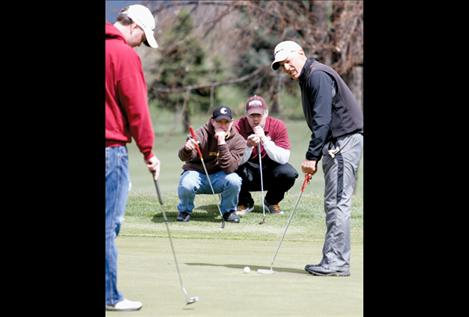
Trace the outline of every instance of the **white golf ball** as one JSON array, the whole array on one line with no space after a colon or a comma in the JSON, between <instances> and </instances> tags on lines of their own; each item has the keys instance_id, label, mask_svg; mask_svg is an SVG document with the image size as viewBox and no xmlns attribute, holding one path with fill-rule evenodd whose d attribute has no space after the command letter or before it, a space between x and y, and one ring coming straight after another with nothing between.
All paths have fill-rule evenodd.
<instances>
[{"instance_id":1,"label":"white golf ball","mask_svg":"<svg viewBox=\"0 0 469 317\"><path fill-rule=\"evenodd\" d=\"M247 266L245 267L244 267L243 271L245 272L243 273L248 273L252 270L249 269L251 268Z\"/></svg>"}]
</instances>

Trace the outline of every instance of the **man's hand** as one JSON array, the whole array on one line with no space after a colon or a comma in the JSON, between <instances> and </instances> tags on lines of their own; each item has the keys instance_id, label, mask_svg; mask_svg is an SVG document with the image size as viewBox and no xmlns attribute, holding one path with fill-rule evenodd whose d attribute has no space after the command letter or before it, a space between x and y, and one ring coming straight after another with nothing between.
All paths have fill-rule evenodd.
<instances>
[{"instance_id":1,"label":"man's hand","mask_svg":"<svg viewBox=\"0 0 469 317\"><path fill-rule=\"evenodd\" d=\"M254 126L253 130L255 134L259 137L261 144L263 144L267 141L271 140L271 138L266 136L263 128L259 125L255 127Z\"/></svg>"},{"instance_id":2,"label":"man's hand","mask_svg":"<svg viewBox=\"0 0 469 317\"><path fill-rule=\"evenodd\" d=\"M219 145L222 144L226 143L225 141L226 133L223 129L219 128L215 128L215 137L217 140Z\"/></svg>"},{"instance_id":3,"label":"man's hand","mask_svg":"<svg viewBox=\"0 0 469 317\"><path fill-rule=\"evenodd\" d=\"M214 137L217 139L218 145L226 144L226 139L230 134L231 129L233 125L233 121L229 122L227 127L225 123L220 123L214 120L214 119L210 119L215 132Z\"/></svg>"},{"instance_id":4,"label":"man's hand","mask_svg":"<svg viewBox=\"0 0 469 317\"><path fill-rule=\"evenodd\" d=\"M262 139L265 138L265 133L263 128L259 125L253 128L254 133L260 138Z\"/></svg>"},{"instance_id":5,"label":"man's hand","mask_svg":"<svg viewBox=\"0 0 469 317\"><path fill-rule=\"evenodd\" d=\"M154 179L156 180L159 178L160 170L160 162L158 158L154 155L150 157L151 158L145 161L145 162L149 171L153 174Z\"/></svg>"},{"instance_id":6,"label":"man's hand","mask_svg":"<svg viewBox=\"0 0 469 317\"><path fill-rule=\"evenodd\" d=\"M184 146L184 149L187 151L191 151L196 148L195 143L196 145L196 141L194 139L190 138L189 138L186 142Z\"/></svg>"},{"instance_id":7,"label":"man's hand","mask_svg":"<svg viewBox=\"0 0 469 317\"><path fill-rule=\"evenodd\" d=\"M247 146L253 147L258 145L257 144L260 142L260 137L255 134L251 134L247 139Z\"/></svg>"},{"instance_id":8,"label":"man's hand","mask_svg":"<svg viewBox=\"0 0 469 317\"><path fill-rule=\"evenodd\" d=\"M314 175L316 173L317 169L317 161L313 160L304 160L301 165L302 172L306 174Z\"/></svg>"}]
</instances>

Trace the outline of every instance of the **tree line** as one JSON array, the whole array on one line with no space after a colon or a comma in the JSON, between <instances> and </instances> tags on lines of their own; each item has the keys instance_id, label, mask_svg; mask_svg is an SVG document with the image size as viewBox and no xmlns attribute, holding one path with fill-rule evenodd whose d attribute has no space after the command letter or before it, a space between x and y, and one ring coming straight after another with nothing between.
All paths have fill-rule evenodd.
<instances>
[{"instance_id":1,"label":"tree line","mask_svg":"<svg viewBox=\"0 0 469 317\"><path fill-rule=\"evenodd\" d=\"M236 85L249 95L257 94L263 96L269 104L271 113L280 115L283 109L279 101L279 93L282 89L295 97L298 93L297 85L280 72L275 72L270 69L274 47L279 42L285 40L293 40L301 44L307 55L333 67L344 79L351 88L360 103L362 102L363 30L363 1L302 1L298 0L278 1L188 1L141 1L152 10L158 20L158 37L160 45L158 52L145 55L143 63L149 66L145 69L149 74L149 100L157 100L158 106L181 114L183 129L187 131L192 113L206 111L219 102L218 88L224 85Z\"/></svg>"}]
</instances>

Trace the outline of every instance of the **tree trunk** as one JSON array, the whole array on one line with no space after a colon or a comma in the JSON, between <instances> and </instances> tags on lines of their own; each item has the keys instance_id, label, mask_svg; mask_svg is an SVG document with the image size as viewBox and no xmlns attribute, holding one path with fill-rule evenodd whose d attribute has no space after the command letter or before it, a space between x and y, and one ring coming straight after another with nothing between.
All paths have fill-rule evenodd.
<instances>
[{"instance_id":1,"label":"tree trunk","mask_svg":"<svg viewBox=\"0 0 469 317\"><path fill-rule=\"evenodd\" d=\"M314 35L314 42L316 43L311 43L312 47L323 47L328 40L327 38L329 31L329 27L328 22L331 18L330 13L332 6L329 1L316 1L318 0L310 2L310 9L312 6L312 24L315 25L316 31ZM315 52L320 56L312 56L319 58L321 62L327 65L331 65L333 63L331 50L327 49L320 49Z\"/></svg>"},{"instance_id":2,"label":"tree trunk","mask_svg":"<svg viewBox=\"0 0 469 317\"><path fill-rule=\"evenodd\" d=\"M351 71L343 76L344 81L345 81L351 90L357 101L360 106L363 107L363 67L361 66L354 66Z\"/></svg>"},{"instance_id":3,"label":"tree trunk","mask_svg":"<svg viewBox=\"0 0 469 317\"><path fill-rule=\"evenodd\" d=\"M189 132L190 122L190 109L188 104L189 100L190 92L192 92L188 89L185 94L184 97L184 101L182 109L182 121L183 131L184 133L188 133Z\"/></svg>"},{"instance_id":4,"label":"tree trunk","mask_svg":"<svg viewBox=\"0 0 469 317\"><path fill-rule=\"evenodd\" d=\"M269 113L276 114L274 115L279 115L280 113L279 97L280 83L281 78L280 76L276 76L272 78L274 83L271 87L270 92L270 97L271 101Z\"/></svg>"},{"instance_id":5,"label":"tree trunk","mask_svg":"<svg viewBox=\"0 0 469 317\"><path fill-rule=\"evenodd\" d=\"M189 131L190 123L190 119L189 108L188 110L187 108L183 110L183 131L184 133L188 133Z\"/></svg>"}]
</instances>

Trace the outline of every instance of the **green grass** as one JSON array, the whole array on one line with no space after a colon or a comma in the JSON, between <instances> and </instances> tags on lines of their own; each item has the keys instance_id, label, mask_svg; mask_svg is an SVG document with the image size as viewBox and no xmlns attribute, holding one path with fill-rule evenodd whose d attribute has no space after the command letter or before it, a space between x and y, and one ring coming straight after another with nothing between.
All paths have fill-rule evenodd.
<instances>
[{"instance_id":1,"label":"green grass","mask_svg":"<svg viewBox=\"0 0 469 317\"><path fill-rule=\"evenodd\" d=\"M278 234L286 223L288 216L293 209L299 194L303 178L301 173L295 184L282 201L281 206L287 213L281 216L267 215L266 223L261 226L257 224L262 218L262 211L259 205L260 197L260 192L254 192L253 197L256 202L256 210L241 219L241 224L227 224L225 231L219 229L221 218L217 209L218 195L197 195L195 201L195 207L190 223L180 223L175 221L177 213L177 186L183 162L177 157L178 149L183 145L186 135L180 132L176 132L172 134L166 133L172 115L164 112L159 116L155 116L155 152L161 161L162 167L159 182L164 201L164 207L176 238L213 239L227 239L270 240L278 238ZM126 211L125 224L122 228L122 234L129 236L149 236L166 237L166 231L163 225L162 208L158 203L153 182L143 162L142 157L134 143L129 145L129 159L132 188L130 192ZM324 221L323 200L324 181L320 163L319 170L313 177L306 189L290 226L286 239L293 241L323 240L325 227ZM290 159L290 163L299 171L309 139L310 133L304 121L286 121L292 146ZM363 206L362 191L362 170L360 166L358 181L352 207L352 228L353 238L362 241ZM197 128L207 119L201 116L193 118L193 127Z\"/></svg>"},{"instance_id":2,"label":"green grass","mask_svg":"<svg viewBox=\"0 0 469 317\"><path fill-rule=\"evenodd\" d=\"M261 207L256 205L255 210L241 219L241 223L237 224L227 223L224 230L220 229L221 218L215 204L219 196L207 195L196 195L196 205L189 223L176 222L177 211L176 206L178 201L176 195L165 198L165 205L160 207L155 195L133 195L129 200L126 216L126 223L122 230L122 235L139 236L150 236L163 237L167 236L162 214L163 207L170 223L172 235L177 238L210 239L241 240L278 240L290 214L298 198L298 194L288 194L282 202L282 208L286 210L286 215L273 215L267 214L266 223L259 225L263 215ZM292 241L322 241L325 233L325 222L321 196L317 194L308 194L304 193L300 201L287 233L286 239ZM357 242L362 242L363 237L362 230L362 201L359 197L355 197L352 206L351 230L353 239ZM254 193L254 199L261 193Z\"/></svg>"},{"instance_id":3,"label":"green grass","mask_svg":"<svg viewBox=\"0 0 469 317\"><path fill-rule=\"evenodd\" d=\"M137 312L105 312L108 317L198 316L202 317L237 316L294 316L298 317L317 316L355 317L363 316L363 247L358 243L352 243L351 266L351 277L315 277L304 272L303 268L306 263L315 263L321 256L322 242L310 241L304 242L284 241L274 264L274 274L266 275L255 272L260 268L269 268L273 254L278 245L276 241L242 240L173 239L179 265L185 287L190 296L198 296L201 301L185 307L183 295L179 287L175 266L167 238L139 237L118 237L116 242L119 249L119 269L118 278L119 288L127 298L142 301L143 309ZM252 271L247 274L243 273L244 266L249 266Z\"/></svg>"},{"instance_id":4,"label":"green grass","mask_svg":"<svg viewBox=\"0 0 469 317\"><path fill-rule=\"evenodd\" d=\"M180 270L183 277L185 287L190 296L198 296L201 301L185 307L183 295L179 287L176 270L167 238L139 237L118 237L116 242L119 250L119 273L118 278L119 288L127 298L142 301L143 309L137 312L106 312L106 316L127 317L182 316L218 317L223 316L266 316L295 316L299 317L316 316L356 317L363 316L363 248L359 243L352 244L351 266L351 277L316 277L308 274L302 269L306 263L312 263L320 259L322 243L313 241L302 242L284 241L274 264L274 274L266 275L255 272L260 268L269 268L273 254L277 247L277 241L241 240L173 239ZM247 274L243 273L244 266L249 266L252 271Z\"/></svg>"}]
</instances>

